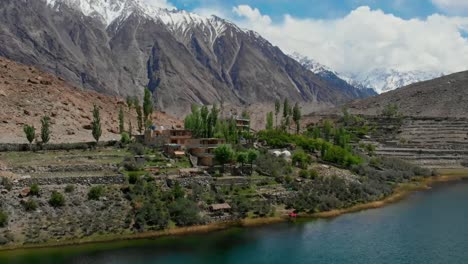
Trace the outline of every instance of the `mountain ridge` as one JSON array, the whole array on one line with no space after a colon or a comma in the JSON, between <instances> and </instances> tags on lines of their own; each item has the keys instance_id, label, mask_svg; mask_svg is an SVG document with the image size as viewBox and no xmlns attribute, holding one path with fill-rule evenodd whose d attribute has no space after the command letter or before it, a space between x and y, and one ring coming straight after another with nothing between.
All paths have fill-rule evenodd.
<instances>
[{"instance_id":1,"label":"mountain ridge","mask_svg":"<svg viewBox=\"0 0 468 264\"><path fill-rule=\"evenodd\" d=\"M402 71L394 69L376 68L367 72L363 72L358 74L348 73L340 73L321 63L298 53L294 53L290 56L295 59L311 71L323 77L334 75L338 78L346 82L353 87L360 89L372 89L379 94L386 92L415 83L433 79L443 76L445 73L426 71Z\"/></svg>"},{"instance_id":2,"label":"mountain ridge","mask_svg":"<svg viewBox=\"0 0 468 264\"><path fill-rule=\"evenodd\" d=\"M233 104L246 105L257 103L270 103L277 99L288 98L293 101L305 104L312 104L315 109L342 104L350 100L368 96L353 88L343 89L310 72L259 35L252 31L245 31L225 20L215 17L199 21L200 16L181 11L171 11L163 9L148 10L130 4L142 2L133 0L110 0L105 3L114 4L115 12L104 17L91 8L85 12L69 3L104 3L104 0L45 0L40 1L26 0L4 0L5 4L0 7L0 55L19 62L37 66L69 81L78 87L120 96L141 95L145 86L151 88L157 106L172 114L182 115L188 112L192 103L211 104L223 101ZM158 19L148 17L144 12L158 15ZM197 24L185 23L191 19L201 22Z\"/></svg>"},{"instance_id":3,"label":"mountain ridge","mask_svg":"<svg viewBox=\"0 0 468 264\"><path fill-rule=\"evenodd\" d=\"M381 115L383 109L389 105L396 105L398 108L398 112L405 116L422 117L440 117L467 118L468 108L466 102L468 99L468 71L463 71L434 79L413 84L391 91L387 92L375 97L358 100L346 105L351 113L376 116Z\"/></svg>"}]
</instances>

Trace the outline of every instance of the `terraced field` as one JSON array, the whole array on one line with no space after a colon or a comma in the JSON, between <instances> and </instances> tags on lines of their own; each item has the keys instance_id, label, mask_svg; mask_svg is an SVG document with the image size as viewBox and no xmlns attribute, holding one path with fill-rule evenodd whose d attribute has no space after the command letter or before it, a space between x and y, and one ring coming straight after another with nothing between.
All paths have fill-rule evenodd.
<instances>
[{"instance_id":1,"label":"terraced field","mask_svg":"<svg viewBox=\"0 0 468 264\"><path fill-rule=\"evenodd\" d=\"M406 118L400 123L396 121L382 120L376 121L377 132L369 140L377 145L377 149L376 153L379 155L399 157L423 166L431 168L463 168L462 162L468 159L468 120L459 118Z\"/></svg>"},{"instance_id":2,"label":"terraced field","mask_svg":"<svg viewBox=\"0 0 468 264\"><path fill-rule=\"evenodd\" d=\"M124 157L128 152L124 150L110 148L108 149L86 150L58 151L34 152L8 152L0 153L0 161L4 170L15 173L19 176L44 177L68 177L105 176L113 176L117 174L117 169Z\"/></svg>"}]
</instances>

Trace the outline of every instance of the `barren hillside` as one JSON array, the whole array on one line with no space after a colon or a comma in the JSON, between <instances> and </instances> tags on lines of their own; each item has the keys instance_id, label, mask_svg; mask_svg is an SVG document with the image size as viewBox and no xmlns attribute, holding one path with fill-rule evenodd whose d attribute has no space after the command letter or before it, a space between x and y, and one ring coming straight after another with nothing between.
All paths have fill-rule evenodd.
<instances>
[{"instance_id":1,"label":"barren hillside","mask_svg":"<svg viewBox=\"0 0 468 264\"><path fill-rule=\"evenodd\" d=\"M399 111L407 116L424 117L468 117L468 71L465 71L435 79L410 85L378 96L356 101L348 105L351 112L356 113L370 115L379 115L385 106L391 104L395 104L399 107Z\"/></svg>"},{"instance_id":2,"label":"barren hillside","mask_svg":"<svg viewBox=\"0 0 468 264\"><path fill-rule=\"evenodd\" d=\"M92 119L92 108L94 103L100 107L103 130L102 140L119 139L118 126L118 110L120 106L124 107L126 117L126 126L128 126L129 111L123 98L103 95L92 91L85 91L72 87L63 80L32 67L18 64L4 58L0 58L0 143L27 143L22 129L25 124L35 125L37 134L40 134L40 120L42 116L47 115L51 117L52 129L51 143L87 141L93 140L89 126ZM155 113L155 123L166 126L180 125L181 121L162 113ZM131 117L134 133L136 133L137 125L135 110L131 110Z\"/></svg>"}]
</instances>

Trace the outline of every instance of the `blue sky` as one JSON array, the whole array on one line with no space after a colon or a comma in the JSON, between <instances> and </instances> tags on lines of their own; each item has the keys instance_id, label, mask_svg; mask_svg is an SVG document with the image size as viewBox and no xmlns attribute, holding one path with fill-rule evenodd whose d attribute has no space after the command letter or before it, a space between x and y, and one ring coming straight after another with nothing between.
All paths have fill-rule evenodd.
<instances>
[{"instance_id":1,"label":"blue sky","mask_svg":"<svg viewBox=\"0 0 468 264\"><path fill-rule=\"evenodd\" d=\"M313 59L339 72L351 75L363 74L378 69L406 71L419 71L447 74L468 69L468 0L261 0L144 0L156 5L176 7L207 16L214 14L232 21L242 28L253 30L288 54L296 52Z\"/></svg>"},{"instance_id":2,"label":"blue sky","mask_svg":"<svg viewBox=\"0 0 468 264\"><path fill-rule=\"evenodd\" d=\"M325 19L341 17L360 6L366 5L374 9L381 9L387 13L390 13L403 18L425 17L434 13L444 13L444 11L439 9L433 4L431 0L291 0L234 0L230 1L214 0L173 0L170 2L180 9L185 9L191 11L201 7L214 6L228 10L237 5L247 5L258 8L261 12L268 15L275 21L281 20L285 14L289 14L299 18L316 18Z\"/></svg>"}]
</instances>

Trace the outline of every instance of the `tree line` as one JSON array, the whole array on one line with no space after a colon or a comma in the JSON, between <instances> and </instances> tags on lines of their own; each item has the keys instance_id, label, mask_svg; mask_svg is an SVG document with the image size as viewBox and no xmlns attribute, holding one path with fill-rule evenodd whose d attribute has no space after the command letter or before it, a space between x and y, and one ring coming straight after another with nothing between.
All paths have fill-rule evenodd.
<instances>
[{"instance_id":1,"label":"tree line","mask_svg":"<svg viewBox=\"0 0 468 264\"><path fill-rule=\"evenodd\" d=\"M269 111L266 115L266 125L265 129L268 130L279 129L283 131L291 131L291 124L292 126L291 120L295 126L295 131L298 135L300 131L300 122L302 118L302 115L300 107L296 102L292 108L287 98L284 100L282 106L279 98L275 102L275 109L274 113ZM282 108L283 109L281 124L278 123L278 118ZM275 117L275 123L273 117L273 113Z\"/></svg>"},{"instance_id":2,"label":"tree line","mask_svg":"<svg viewBox=\"0 0 468 264\"><path fill-rule=\"evenodd\" d=\"M128 107L129 112L133 109L135 110L137 117L137 128L139 133L141 134L152 125L151 118L154 108L151 91L145 87L143 100L143 104L141 104L139 98L135 96L133 97L127 97L126 103ZM102 136L102 130L100 108L97 104L93 104L92 112L91 133L97 144ZM133 134L133 127L131 118L128 118L128 129L125 128L125 116L123 107L121 106L118 113L119 128L119 132L123 138L126 137L130 140ZM49 116L46 115L41 118L41 126L40 137L41 141L38 144L44 145L49 143L52 134L51 129L51 120ZM30 149L33 142L36 138L36 128L32 125L27 124L23 126L23 131L30 145Z\"/></svg>"}]
</instances>

